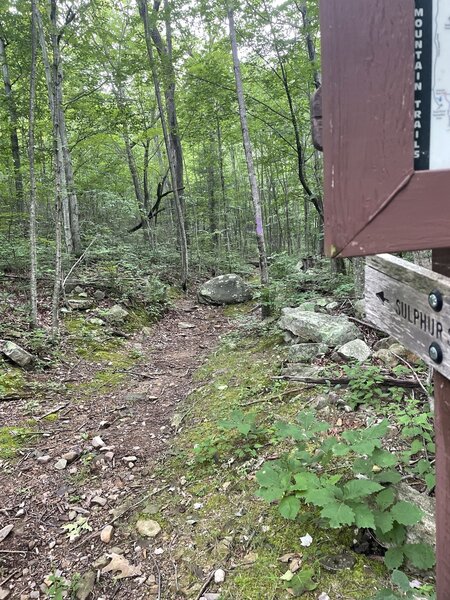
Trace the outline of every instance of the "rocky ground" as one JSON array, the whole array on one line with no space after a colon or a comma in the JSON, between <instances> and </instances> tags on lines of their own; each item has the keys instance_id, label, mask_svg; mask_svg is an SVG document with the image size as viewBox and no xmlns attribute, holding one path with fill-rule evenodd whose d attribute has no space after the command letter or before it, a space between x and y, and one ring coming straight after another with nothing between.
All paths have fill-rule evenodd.
<instances>
[{"instance_id":1,"label":"rocky ground","mask_svg":"<svg viewBox=\"0 0 450 600\"><path fill-rule=\"evenodd\" d=\"M194 388L192 375L207 353L215 346L220 335L228 331L230 326L221 309L198 305L192 300L181 300L155 325L129 338L122 349L124 361L107 365L110 375L117 373L119 378L106 377L103 385L91 386L92 381L100 382L106 361L94 362L88 357L80 359L68 354L57 369L40 376L40 394L27 393L26 398L0 402L0 424L26 440L16 460L0 460L0 598L27 599L48 597L59 598L68 586L77 587L76 597L81 600L89 596L99 598L159 598L158 548L153 547L153 537L158 533L156 524L150 519L138 521L137 529L128 527L127 519L141 505L158 496L162 484L153 475L154 467L167 450L176 425L172 418L178 406ZM48 381L64 383L64 394L45 385ZM127 365L127 355L142 357Z\"/></svg>"}]
</instances>

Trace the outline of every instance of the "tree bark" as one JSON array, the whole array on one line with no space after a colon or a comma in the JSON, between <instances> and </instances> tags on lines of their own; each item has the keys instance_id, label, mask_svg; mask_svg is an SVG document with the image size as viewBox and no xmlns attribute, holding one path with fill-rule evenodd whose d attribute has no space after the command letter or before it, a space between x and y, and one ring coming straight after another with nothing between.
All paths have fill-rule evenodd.
<instances>
[{"instance_id":1,"label":"tree bark","mask_svg":"<svg viewBox=\"0 0 450 600\"><path fill-rule=\"evenodd\" d=\"M260 277L262 286L267 286L269 279L265 240L263 224L261 200L258 186L256 176L253 158L252 146L249 133L246 110L237 44L233 10L229 5L228 10L228 17L235 78L243 143L251 192L251 196L254 214L256 235L259 254ZM263 316L266 316L269 307L263 305Z\"/></svg>"},{"instance_id":2,"label":"tree bark","mask_svg":"<svg viewBox=\"0 0 450 600\"><path fill-rule=\"evenodd\" d=\"M0 36L0 60L2 68L2 73L6 100L9 114L10 128L10 139L11 151L14 168L14 179L16 199L16 206L17 212L21 214L20 220L23 220L24 206L24 197L23 182L21 168L21 162L20 149L18 135L18 120L17 111L10 78L6 52L6 40Z\"/></svg>"},{"instance_id":3,"label":"tree bark","mask_svg":"<svg viewBox=\"0 0 450 600\"><path fill-rule=\"evenodd\" d=\"M63 73L61 56L60 51L60 44L62 32L58 31L57 18L57 0L50 0L50 18L52 31L51 38L54 66L55 66L53 75L56 80L55 88L56 92L54 100L54 108L58 113L59 133L63 158L63 163L67 194L69 208L70 226L73 246L73 250L76 256L80 256L82 252L80 233L78 207L78 201L75 188L72 163L68 140L65 118L63 107ZM68 15L74 15L66 17L66 25L69 18L72 20L76 16L69 11Z\"/></svg>"},{"instance_id":4,"label":"tree bark","mask_svg":"<svg viewBox=\"0 0 450 600\"><path fill-rule=\"evenodd\" d=\"M38 327L37 308L37 260L36 237L36 187L34 141L35 110L36 94L36 78L37 46L36 23L35 13L36 13L35 0L31 0L32 6L31 29L31 44L30 89L29 120L28 148L29 166L30 190L30 206L29 223L30 245L30 321L32 328Z\"/></svg>"},{"instance_id":5,"label":"tree bark","mask_svg":"<svg viewBox=\"0 0 450 600\"><path fill-rule=\"evenodd\" d=\"M177 164L176 151L172 146L170 133L166 121L165 112L162 100L160 85L154 59L152 44L152 31L157 31L154 27L152 28L149 20L147 0L137 0L138 4L139 12L143 22L147 51L157 102L163 133L169 166L174 199L175 206L177 214L181 261L181 285L183 290L187 290L189 271L188 250L184 215L178 187L179 180L177 174ZM183 168L182 160L178 168Z\"/></svg>"}]
</instances>

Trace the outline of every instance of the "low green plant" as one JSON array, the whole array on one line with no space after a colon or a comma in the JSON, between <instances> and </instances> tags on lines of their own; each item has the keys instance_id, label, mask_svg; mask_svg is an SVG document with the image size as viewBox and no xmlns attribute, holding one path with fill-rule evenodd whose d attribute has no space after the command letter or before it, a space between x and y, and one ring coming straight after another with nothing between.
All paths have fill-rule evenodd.
<instances>
[{"instance_id":1,"label":"low green plant","mask_svg":"<svg viewBox=\"0 0 450 600\"><path fill-rule=\"evenodd\" d=\"M344 366L344 371L346 375L350 380L348 386L346 397L347 404L354 408L361 404L371 404L378 403L385 395L380 386L384 379L378 366L363 366L359 365L348 365Z\"/></svg>"},{"instance_id":2,"label":"low green plant","mask_svg":"<svg viewBox=\"0 0 450 600\"><path fill-rule=\"evenodd\" d=\"M92 531L92 527L88 524L88 518L80 516L79 515L75 521L64 524L62 528L67 534L69 538L69 541L73 541L77 539L86 531Z\"/></svg>"},{"instance_id":3,"label":"low green plant","mask_svg":"<svg viewBox=\"0 0 450 600\"><path fill-rule=\"evenodd\" d=\"M394 570L391 575L391 579L394 589L386 589L380 590L372 600L389 600L408 599L413 600L418 597L417 594L420 593L420 597L424 600L435 600L436 596L431 586L427 585L422 585L416 582L412 586L406 574L398 570Z\"/></svg>"},{"instance_id":4,"label":"low green plant","mask_svg":"<svg viewBox=\"0 0 450 600\"><path fill-rule=\"evenodd\" d=\"M388 548L383 559L388 568L397 569L408 559L416 567L422 569L432 568L435 560L433 550L428 545L406 543L406 528L420 521L423 512L410 502L397 500L395 486L402 478L396 469L399 461L395 455L383 449L382 440L388 430L389 422L385 420L366 428L345 431L340 438L323 435L330 427L328 423L317 421L313 412L303 411L299 415L296 423L279 422L275 426L275 433L282 439L292 439L295 443L294 451L284 454L279 460L266 462L256 477L260 486L258 495L269 502L277 501L281 515L287 519L296 519L303 504L319 509L322 526L329 528L339 528L347 526L370 529L381 544ZM334 474L329 474L328 465Z\"/></svg>"}]
</instances>

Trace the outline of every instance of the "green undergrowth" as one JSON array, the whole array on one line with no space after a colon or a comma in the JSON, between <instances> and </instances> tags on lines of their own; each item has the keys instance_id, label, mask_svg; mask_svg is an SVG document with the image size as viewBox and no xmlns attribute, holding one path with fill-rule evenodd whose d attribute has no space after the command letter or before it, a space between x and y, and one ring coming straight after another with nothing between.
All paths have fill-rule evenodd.
<instances>
[{"instance_id":1,"label":"green undergrowth","mask_svg":"<svg viewBox=\"0 0 450 600\"><path fill-rule=\"evenodd\" d=\"M195 598L211 569L223 568L228 575L221 587L221 600L286 600L293 597L287 590L290 584L281 578L289 567L279 559L287 554L298 555L304 577L302 599L315 600L323 591L333 598L360 600L373 596L388 580L387 570L381 562L350 551L355 531L351 528L325 530L320 527L317 511L305 506L295 521L285 521L274 504L269 505L256 495L255 473L260 469L262 458L276 458L284 449L274 437L272 423L278 419L293 419L310 400L311 391L307 389L289 388L287 383L276 379L285 353L277 335L263 337L254 330L241 335L228 335L196 374L199 387L186 401L174 419L179 427L173 450L157 474L158 486L164 490L141 511L162 525L161 540L168 541L175 533L177 542L173 557L177 564L179 589L185 598ZM329 559L344 554L350 555L352 567L336 570L329 569ZM309 546L303 545L301 538L308 535L313 539ZM220 591L213 583L208 588L209 592Z\"/></svg>"},{"instance_id":2,"label":"green undergrowth","mask_svg":"<svg viewBox=\"0 0 450 600\"><path fill-rule=\"evenodd\" d=\"M8 366L2 361L0 364L0 398L10 395L17 394L22 391L26 384L24 376L20 369Z\"/></svg>"},{"instance_id":3,"label":"green undergrowth","mask_svg":"<svg viewBox=\"0 0 450 600\"><path fill-rule=\"evenodd\" d=\"M19 449L26 444L28 437L34 433L31 429L23 427L6 426L0 428L0 459L13 458Z\"/></svg>"}]
</instances>

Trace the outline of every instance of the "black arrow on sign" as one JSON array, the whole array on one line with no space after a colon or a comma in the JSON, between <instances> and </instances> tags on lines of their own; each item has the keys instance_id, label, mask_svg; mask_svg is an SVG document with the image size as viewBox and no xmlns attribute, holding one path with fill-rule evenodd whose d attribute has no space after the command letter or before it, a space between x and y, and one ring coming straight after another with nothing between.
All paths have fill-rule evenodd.
<instances>
[{"instance_id":1,"label":"black arrow on sign","mask_svg":"<svg viewBox=\"0 0 450 600\"><path fill-rule=\"evenodd\" d=\"M376 293L376 295L383 303L384 304L385 302L389 302L389 301L385 296L383 291L379 291L381 292Z\"/></svg>"}]
</instances>

